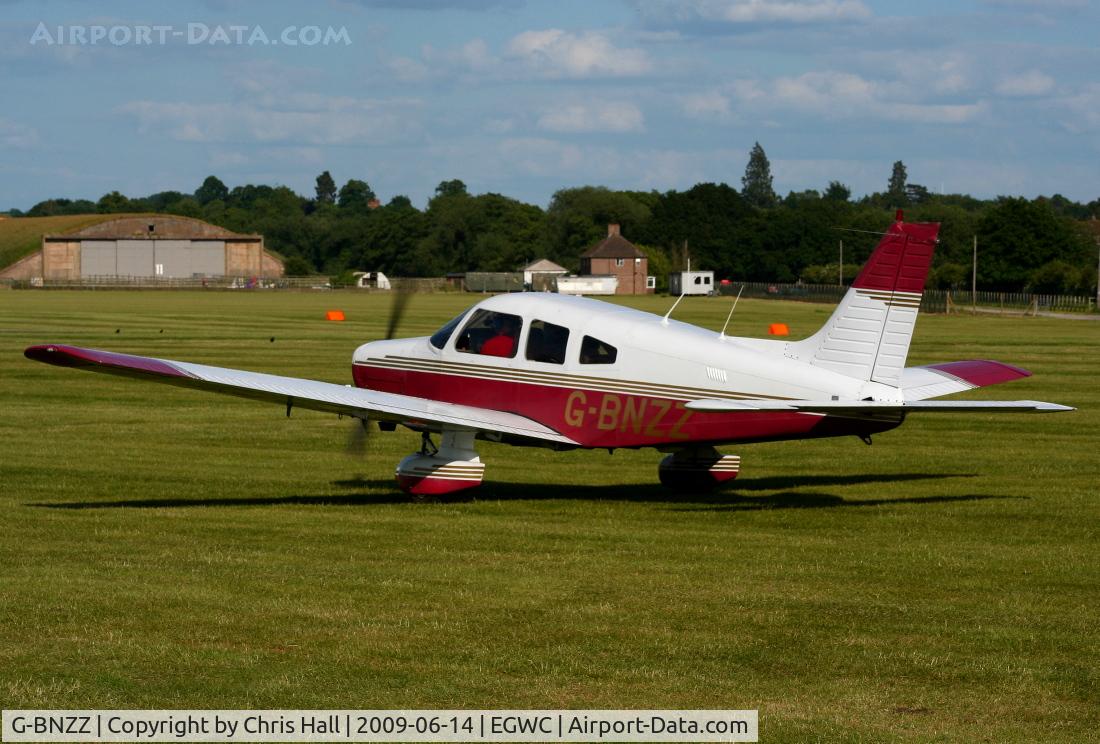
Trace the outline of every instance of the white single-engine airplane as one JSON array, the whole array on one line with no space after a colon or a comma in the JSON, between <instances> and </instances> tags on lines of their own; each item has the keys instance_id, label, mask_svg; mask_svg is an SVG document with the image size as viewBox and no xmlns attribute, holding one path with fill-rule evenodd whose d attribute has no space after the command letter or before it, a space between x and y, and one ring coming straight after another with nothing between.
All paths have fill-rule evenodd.
<instances>
[{"instance_id":1,"label":"white single-engine airplane","mask_svg":"<svg viewBox=\"0 0 1100 744\"><path fill-rule=\"evenodd\" d=\"M352 416L391 431L398 424L422 433L422 448L399 462L395 476L401 489L412 494L444 494L480 485L485 468L474 449L476 439L557 449L654 447L668 453L657 468L662 484L678 490L702 490L737 477L740 457L717 452L714 445L853 435L870 442L870 435L897 427L909 413L1012 413L1074 410L1057 404L1032 401L939 401L934 398L1031 375L1025 370L986 359L904 367L939 228L938 223L904 223L899 214L826 324L814 336L795 342L733 337L640 311L585 298L539 293L498 295L478 303L428 337L373 341L355 349L352 370L355 387L55 344L28 347L24 355L38 361L275 402L286 405ZM430 439L431 432L441 434L438 447Z\"/></svg>"}]
</instances>

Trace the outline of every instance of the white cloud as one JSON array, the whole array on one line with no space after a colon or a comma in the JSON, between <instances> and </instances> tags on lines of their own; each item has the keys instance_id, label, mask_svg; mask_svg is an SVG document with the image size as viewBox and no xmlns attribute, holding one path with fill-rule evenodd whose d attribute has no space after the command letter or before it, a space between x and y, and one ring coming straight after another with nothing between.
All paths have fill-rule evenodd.
<instances>
[{"instance_id":1,"label":"white cloud","mask_svg":"<svg viewBox=\"0 0 1100 744\"><path fill-rule=\"evenodd\" d=\"M580 78L604 76L618 77L639 75L647 72L653 67L645 52L639 49L616 47L608 36L602 33L589 31L577 33L554 29L521 32L511 40L507 47L508 56L518 61L539 74L554 78Z\"/></svg>"},{"instance_id":2,"label":"white cloud","mask_svg":"<svg viewBox=\"0 0 1100 744\"><path fill-rule=\"evenodd\" d=\"M733 24L815 24L864 19L871 17L871 10L860 0L658 0L642 4L642 13L654 20L677 22L715 22Z\"/></svg>"},{"instance_id":3,"label":"white cloud","mask_svg":"<svg viewBox=\"0 0 1100 744\"><path fill-rule=\"evenodd\" d=\"M434 82L466 78L480 82L486 79L513 80L534 77L556 79L580 79L604 77L626 77L644 74L653 68L649 58L640 48L618 47L607 34L595 31L570 32L558 29L525 31L511 38L500 53L495 53L483 39L475 38L456 48L440 49L426 44L421 47L419 57L400 56L390 58L384 62L395 78L404 82Z\"/></svg>"},{"instance_id":4,"label":"white cloud","mask_svg":"<svg viewBox=\"0 0 1100 744\"><path fill-rule=\"evenodd\" d=\"M703 93L687 94L681 97L682 106L684 111L689 117L701 119L709 119L728 120L732 115L730 97L717 91L708 91Z\"/></svg>"},{"instance_id":5,"label":"white cloud","mask_svg":"<svg viewBox=\"0 0 1100 744\"><path fill-rule=\"evenodd\" d=\"M769 97L778 103L793 107L824 111L831 110L838 106L865 105L874 100L874 87L872 83L857 75L839 72L809 72L797 77L781 77L774 80Z\"/></svg>"},{"instance_id":6,"label":"white cloud","mask_svg":"<svg viewBox=\"0 0 1100 744\"><path fill-rule=\"evenodd\" d=\"M746 151L729 149L690 151L657 148L629 149L600 145L579 145L546 138L513 138L499 142L497 152L499 159L492 167L504 178L511 174L532 177L552 179L556 182L597 183L614 188L652 189L688 188L697 182L730 180L729 173L742 173L748 156Z\"/></svg>"},{"instance_id":7,"label":"white cloud","mask_svg":"<svg viewBox=\"0 0 1100 744\"><path fill-rule=\"evenodd\" d=\"M998 82L995 89L998 94L1011 97L1027 97L1040 96L1050 92L1054 86L1054 79L1038 70L1031 70L1018 75L1010 76L1004 78Z\"/></svg>"},{"instance_id":8,"label":"white cloud","mask_svg":"<svg viewBox=\"0 0 1100 744\"><path fill-rule=\"evenodd\" d=\"M208 143L243 141L313 145L335 145L406 141L418 133L420 102L414 99L374 100L339 97L326 98L315 94L302 94L280 103L279 108L264 102L245 101L240 103L171 103L152 101L135 101L119 106L118 111L136 118L140 133L162 135L178 141Z\"/></svg>"},{"instance_id":9,"label":"white cloud","mask_svg":"<svg viewBox=\"0 0 1100 744\"><path fill-rule=\"evenodd\" d=\"M0 118L0 144L15 149L25 149L35 146L39 141L37 130L25 125Z\"/></svg>"},{"instance_id":10,"label":"white cloud","mask_svg":"<svg viewBox=\"0 0 1100 744\"><path fill-rule=\"evenodd\" d=\"M833 71L814 71L791 77L780 77L770 80L736 80L725 88L733 98L744 107L761 111L778 110L800 111L831 120L858 118L929 123L957 124L971 121L986 111L986 104L981 101L965 103L940 103L914 100L904 85L873 81L852 73Z\"/></svg>"},{"instance_id":11,"label":"white cloud","mask_svg":"<svg viewBox=\"0 0 1100 744\"><path fill-rule=\"evenodd\" d=\"M1070 132L1076 134L1083 134L1087 132L1100 130L1100 84L1092 83L1083 87L1079 92L1061 99L1059 103L1068 111L1069 116L1062 119L1062 125Z\"/></svg>"},{"instance_id":12,"label":"white cloud","mask_svg":"<svg viewBox=\"0 0 1100 744\"><path fill-rule=\"evenodd\" d=\"M396 57L387 61L386 65L395 78L403 82L421 82L430 78L432 73L431 68L423 62L409 57Z\"/></svg>"},{"instance_id":13,"label":"white cloud","mask_svg":"<svg viewBox=\"0 0 1100 744\"><path fill-rule=\"evenodd\" d=\"M539 128L548 131L564 133L597 132L606 132L621 133L642 131L644 127L644 117L639 108L630 102L596 102L564 105L548 109L539 116L537 123Z\"/></svg>"},{"instance_id":14,"label":"white cloud","mask_svg":"<svg viewBox=\"0 0 1100 744\"><path fill-rule=\"evenodd\" d=\"M439 49L427 44L421 46L421 58L399 57L390 59L385 63L398 79L407 82L420 82L434 78L441 78L461 74L490 72L501 63L490 51L485 41L479 38L475 38L455 49Z\"/></svg>"}]
</instances>

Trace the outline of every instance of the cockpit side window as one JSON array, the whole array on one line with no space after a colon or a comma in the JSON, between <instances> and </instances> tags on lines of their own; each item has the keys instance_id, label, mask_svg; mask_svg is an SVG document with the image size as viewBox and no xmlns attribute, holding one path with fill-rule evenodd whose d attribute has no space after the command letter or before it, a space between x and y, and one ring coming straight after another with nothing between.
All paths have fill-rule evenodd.
<instances>
[{"instance_id":1,"label":"cockpit side window","mask_svg":"<svg viewBox=\"0 0 1100 744\"><path fill-rule=\"evenodd\" d=\"M546 363L563 364L569 337L569 328L535 319L531 323L527 340L525 355L528 360Z\"/></svg>"},{"instance_id":2,"label":"cockpit side window","mask_svg":"<svg viewBox=\"0 0 1100 744\"><path fill-rule=\"evenodd\" d=\"M464 312L449 321L430 337L430 342L436 349L443 349L449 339L461 321L465 314Z\"/></svg>"},{"instance_id":3,"label":"cockpit side window","mask_svg":"<svg viewBox=\"0 0 1100 744\"><path fill-rule=\"evenodd\" d=\"M582 341L579 360L581 364L611 364L615 363L617 356L617 349L613 346L591 336L584 336Z\"/></svg>"},{"instance_id":4,"label":"cockpit side window","mask_svg":"<svg viewBox=\"0 0 1100 744\"><path fill-rule=\"evenodd\" d=\"M480 309L473 314L456 341L455 346L456 350L461 352L508 358L513 358L516 354L522 322L521 316Z\"/></svg>"}]
</instances>

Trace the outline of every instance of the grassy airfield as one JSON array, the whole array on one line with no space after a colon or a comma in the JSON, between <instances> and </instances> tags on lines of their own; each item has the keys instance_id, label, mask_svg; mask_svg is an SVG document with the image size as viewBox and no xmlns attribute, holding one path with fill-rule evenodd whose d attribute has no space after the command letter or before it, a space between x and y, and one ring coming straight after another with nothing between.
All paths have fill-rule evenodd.
<instances>
[{"instance_id":1,"label":"grassy airfield","mask_svg":"<svg viewBox=\"0 0 1100 744\"><path fill-rule=\"evenodd\" d=\"M6 708L760 708L761 741L1082 741L1099 736L1100 720L1100 323L1037 318L921 317L909 364L990 357L1032 369L1034 378L970 393L971 398L1031 398L1078 406L1076 414L916 417L868 447L853 438L726 448L743 456L742 474L732 487L706 498L672 498L656 484L657 452L553 452L480 444L488 481L474 497L414 504L392 485L393 466L419 442L412 432L374 433L365 461L343 454L350 424L337 418L223 397L49 367L22 358L25 345L51 341L350 383L350 355L356 344L382 335L388 310L386 297L345 293L9 292L0 292L0 520L0 698ZM826 306L742 300L730 328L734 335L761 335L769 322L787 322L797 338L813 332L832 309ZM477 296L415 296L399 334L428 334ZM729 300L687 299L675 317L718 329ZM647 297L631 304L663 313L670 301ZM344 309L347 323L326 323L324 310Z\"/></svg>"}]
</instances>

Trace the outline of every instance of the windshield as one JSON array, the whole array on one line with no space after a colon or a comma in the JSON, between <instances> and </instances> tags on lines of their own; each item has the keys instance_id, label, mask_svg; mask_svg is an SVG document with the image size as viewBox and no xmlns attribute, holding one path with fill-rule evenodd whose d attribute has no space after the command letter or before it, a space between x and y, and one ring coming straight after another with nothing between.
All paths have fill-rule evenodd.
<instances>
[{"instance_id":1,"label":"windshield","mask_svg":"<svg viewBox=\"0 0 1100 744\"><path fill-rule=\"evenodd\" d=\"M449 321L430 337L430 343L435 347L439 349L443 348L466 313L464 312Z\"/></svg>"}]
</instances>

